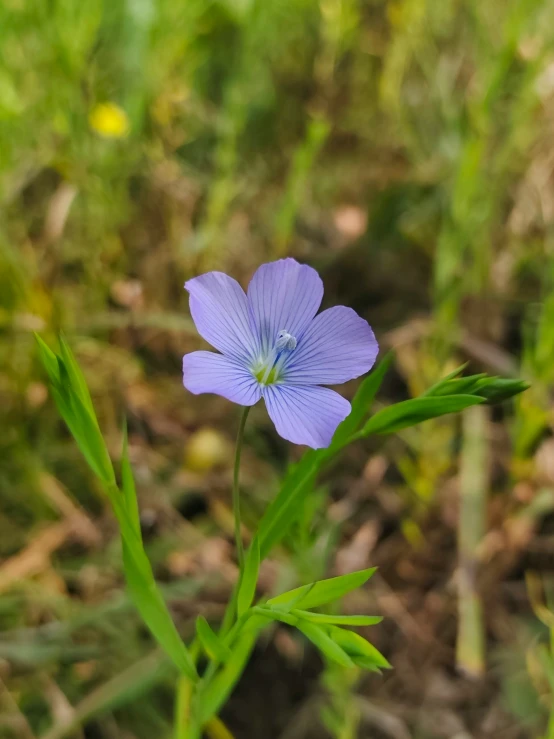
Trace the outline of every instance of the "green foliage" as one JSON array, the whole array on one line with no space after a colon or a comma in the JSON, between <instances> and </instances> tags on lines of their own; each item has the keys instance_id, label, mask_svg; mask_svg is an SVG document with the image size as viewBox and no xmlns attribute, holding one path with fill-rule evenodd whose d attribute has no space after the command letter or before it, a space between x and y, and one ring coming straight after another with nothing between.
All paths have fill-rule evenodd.
<instances>
[{"instance_id":1,"label":"green foliage","mask_svg":"<svg viewBox=\"0 0 554 739\"><path fill-rule=\"evenodd\" d=\"M296 627L313 643L324 656L331 660L344 667L354 667L354 662L348 654L338 643L334 638L327 633L326 629L312 622L306 622L299 620Z\"/></svg>"},{"instance_id":2,"label":"green foliage","mask_svg":"<svg viewBox=\"0 0 554 739\"><path fill-rule=\"evenodd\" d=\"M327 455L331 456L340 450L344 445L349 443L352 437L356 432L369 411L394 358L393 351L383 357L375 368L361 383L353 399L351 412L336 430L331 445L327 451Z\"/></svg>"},{"instance_id":3,"label":"green foliage","mask_svg":"<svg viewBox=\"0 0 554 739\"><path fill-rule=\"evenodd\" d=\"M461 411L476 404L500 402L527 390L528 384L519 380L503 379L482 374L461 378L455 378L464 367L455 371L431 388L420 397L400 402L378 411L363 424L392 360L392 353L383 358L371 374L367 376L361 384L352 402L352 412L338 428L329 449L309 450L298 463L289 468L278 493L268 507L259 525L260 548L263 556L283 538L296 519L299 501L312 490L318 475L336 456L344 447L357 440L375 434L390 434L440 416Z\"/></svg>"},{"instance_id":4,"label":"green foliage","mask_svg":"<svg viewBox=\"0 0 554 739\"><path fill-rule=\"evenodd\" d=\"M330 626L328 631L330 638L342 648L351 658L357 665L373 671L382 668L390 668L391 666L388 662L373 645L356 633L336 626Z\"/></svg>"},{"instance_id":5,"label":"green foliage","mask_svg":"<svg viewBox=\"0 0 554 739\"><path fill-rule=\"evenodd\" d=\"M204 724L211 718L218 713L229 697L234 687L242 673L253 648L258 635L258 629L245 629L233 648L224 666L208 685L206 689L200 694L199 711L200 722Z\"/></svg>"},{"instance_id":6,"label":"green foliage","mask_svg":"<svg viewBox=\"0 0 554 739\"><path fill-rule=\"evenodd\" d=\"M141 537L140 516L133 473L129 457L127 426L124 422L123 427L123 439L121 463L121 488L125 501L124 506L129 515L130 521L137 537Z\"/></svg>"},{"instance_id":7,"label":"green foliage","mask_svg":"<svg viewBox=\"0 0 554 739\"><path fill-rule=\"evenodd\" d=\"M356 633L341 628L336 624L347 625L373 625L380 621L380 617L356 616L338 616L315 613L288 607L288 601L279 596L254 609L256 613L297 628L302 633L330 660L344 667L352 667L356 665L372 671L390 667L388 662L373 645ZM330 602L340 597L363 581L363 576L368 577L364 571L346 576L350 580L343 582L341 588L335 583L329 586L330 580L321 582L324 587L313 604L308 603L309 606L321 605L320 600L323 595L323 590L327 587L328 595L324 603ZM294 602L302 599L302 592L296 592ZM286 598L296 591L282 594ZM343 578L333 578L338 580Z\"/></svg>"},{"instance_id":8,"label":"green foliage","mask_svg":"<svg viewBox=\"0 0 554 739\"><path fill-rule=\"evenodd\" d=\"M122 528L123 548L123 559L126 579L129 590L134 603L152 634L158 642L172 659L180 671L190 679L194 681L197 677L195 668L189 653L177 631L166 605L156 585L151 568L146 557L141 551L137 542L130 544L125 540L124 528Z\"/></svg>"},{"instance_id":9,"label":"green foliage","mask_svg":"<svg viewBox=\"0 0 554 739\"><path fill-rule=\"evenodd\" d=\"M211 628L206 620L203 616L199 616L196 621L196 632L202 646L208 656L212 660L218 662L225 662L231 658L231 651L220 639Z\"/></svg>"},{"instance_id":10,"label":"green foliage","mask_svg":"<svg viewBox=\"0 0 554 739\"><path fill-rule=\"evenodd\" d=\"M122 458L122 491L117 486L106 446L99 428L85 380L68 346L61 339L61 354L56 356L37 336L40 355L51 382L51 389L59 411L92 469L104 485L117 517L121 532L124 568L129 591L138 610L153 635L183 673L192 679L196 679L196 670L189 653L179 635L165 603L156 585L150 564L143 548L134 483L129 460L126 433L124 439Z\"/></svg>"},{"instance_id":11,"label":"green foliage","mask_svg":"<svg viewBox=\"0 0 554 739\"><path fill-rule=\"evenodd\" d=\"M364 426L360 435L365 436L372 434L389 434L418 424L430 419L442 416L451 413L457 413L469 407L483 402L479 396L462 394L437 397L421 397L401 402L377 412Z\"/></svg>"},{"instance_id":12,"label":"green foliage","mask_svg":"<svg viewBox=\"0 0 554 739\"><path fill-rule=\"evenodd\" d=\"M100 431L82 375L63 340L61 340L61 355L56 356L37 335L36 338L41 359L50 380L51 391L59 411L88 463L98 478L107 486L115 485L114 472L104 440Z\"/></svg>"},{"instance_id":13,"label":"green foliage","mask_svg":"<svg viewBox=\"0 0 554 739\"><path fill-rule=\"evenodd\" d=\"M261 559L283 534L282 530L294 519L299 493L305 493L314 482L320 468L348 444L371 433L386 434L443 414L458 411L486 400L505 398L526 388L524 384L481 375L459 379L455 372L431 388L424 396L399 403L379 411L363 423L390 361L387 357L362 384L353 402L353 416L342 423L330 448L308 453L287 476L281 492L262 520L259 533L253 537L220 634L214 632L204 617L199 616L196 622L196 638L211 662L190 704L191 731L199 733L201 727L215 716L230 695L245 666L260 630L273 621L281 621L296 628L313 643L325 658L345 668L360 667L374 672L391 666L375 647L357 633L347 630L343 626L368 626L380 622L380 617L360 615L347 616L313 613L311 609L331 604L366 583L376 571L372 568L310 583L270 598L263 606L253 606ZM99 426L85 379L70 349L62 338L59 355L55 355L38 336L39 352L59 410L93 471L103 483L119 523L125 575L130 595L145 624L185 677L194 683L198 680L194 659L183 643L157 586L143 546L135 485L129 458L127 432L124 426L121 465L121 489L117 486L113 469Z\"/></svg>"},{"instance_id":14,"label":"green foliage","mask_svg":"<svg viewBox=\"0 0 554 739\"><path fill-rule=\"evenodd\" d=\"M237 597L237 612L239 617L243 615L250 607L254 598L255 594L260 562L260 549L258 536L256 535L253 540L246 556L244 568L242 574Z\"/></svg>"},{"instance_id":15,"label":"green foliage","mask_svg":"<svg viewBox=\"0 0 554 739\"><path fill-rule=\"evenodd\" d=\"M463 394L481 397L486 402L490 404L502 402L520 394L530 387L529 383L521 380L488 376L484 373L465 377L457 377L463 371L464 365L427 390L423 395L428 396L436 396L443 397Z\"/></svg>"},{"instance_id":16,"label":"green foliage","mask_svg":"<svg viewBox=\"0 0 554 739\"><path fill-rule=\"evenodd\" d=\"M293 590L286 592L268 600L268 605L284 610L299 609L309 609L330 603L339 599L349 592L359 587L369 580L375 572L377 568L370 568L365 570L328 579L302 586Z\"/></svg>"},{"instance_id":17,"label":"green foliage","mask_svg":"<svg viewBox=\"0 0 554 739\"><path fill-rule=\"evenodd\" d=\"M315 613L307 611L295 609L290 610L291 615L314 623L325 624L345 625L352 626L368 626L377 624L382 621L382 617L361 615L344 615L320 613Z\"/></svg>"}]
</instances>

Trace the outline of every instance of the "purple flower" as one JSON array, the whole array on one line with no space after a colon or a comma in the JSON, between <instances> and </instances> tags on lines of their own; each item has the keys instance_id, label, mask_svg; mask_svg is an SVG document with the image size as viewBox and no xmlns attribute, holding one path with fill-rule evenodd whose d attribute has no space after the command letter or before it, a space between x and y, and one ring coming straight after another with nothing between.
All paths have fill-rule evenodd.
<instances>
[{"instance_id":1,"label":"purple flower","mask_svg":"<svg viewBox=\"0 0 554 739\"><path fill-rule=\"evenodd\" d=\"M190 308L193 319L201 336L220 352L196 351L183 357L183 383L194 394L215 393L243 406L251 406L263 397L269 414L281 436L291 442L317 448L328 447L338 425L351 411L350 403L337 393L321 385L342 383L366 373L374 364L378 351L378 344L368 323L348 307L340 306L325 310L316 316L323 297L323 282L314 269L289 258L262 265L254 274L246 294L235 280L222 272L209 272L186 282L185 287L190 294Z\"/></svg>"}]
</instances>

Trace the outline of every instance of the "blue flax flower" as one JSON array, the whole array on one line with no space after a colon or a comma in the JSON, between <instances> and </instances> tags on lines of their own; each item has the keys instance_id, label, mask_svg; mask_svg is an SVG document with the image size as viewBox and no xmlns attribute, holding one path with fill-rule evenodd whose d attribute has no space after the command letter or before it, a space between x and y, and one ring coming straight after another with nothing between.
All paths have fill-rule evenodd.
<instances>
[{"instance_id":1,"label":"blue flax flower","mask_svg":"<svg viewBox=\"0 0 554 739\"><path fill-rule=\"evenodd\" d=\"M378 351L378 345L370 325L350 308L342 306L332 307L316 315L323 297L323 283L314 269L288 258L263 265L254 273L246 295L239 283L222 272L209 272L186 282L185 287L190 294L190 311L200 335L221 353L197 350L183 357L183 383L194 394L215 393L243 406L252 406L263 397L269 414L281 436L291 442L317 448L328 446L338 425L351 411L350 403L337 393L321 385L342 383L366 373L374 364Z\"/></svg>"}]
</instances>

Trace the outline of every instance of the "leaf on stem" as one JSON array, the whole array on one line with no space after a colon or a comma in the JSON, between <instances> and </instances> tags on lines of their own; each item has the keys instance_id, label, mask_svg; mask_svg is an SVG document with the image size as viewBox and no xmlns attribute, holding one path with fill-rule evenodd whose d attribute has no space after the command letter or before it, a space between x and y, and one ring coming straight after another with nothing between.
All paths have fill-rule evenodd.
<instances>
[{"instance_id":1,"label":"leaf on stem","mask_svg":"<svg viewBox=\"0 0 554 739\"><path fill-rule=\"evenodd\" d=\"M231 651L220 639L212 629L204 617L201 614L196 621L196 632L204 650L211 659L217 662L224 662L229 659L231 655Z\"/></svg>"},{"instance_id":2,"label":"leaf on stem","mask_svg":"<svg viewBox=\"0 0 554 739\"><path fill-rule=\"evenodd\" d=\"M382 617L378 616L354 615L342 615L315 613L303 610L293 609L290 612L291 615L304 620L320 624L336 624L352 626L368 626L377 624L382 621Z\"/></svg>"},{"instance_id":3,"label":"leaf on stem","mask_svg":"<svg viewBox=\"0 0 554 739\"><path fill-rule=\"evenodd\" d=\"M372 416L364 426L361 433L364 437L373 434L389 434L440 416L461 411L468 407L482 403L483 399L477 396L460 394L439 397L425 396L403 401L383 409Z\"/></svg>"},{"instance_id":4,"label":"leaf on stem","mask_svg":"<svg viewBox=\"0 0 554 739\"><path fill-rule=\"evenodd\" d=\"M237 612L239 617L243 615L251 605L255 595L258 576L260 563L260 548L257 534L252 541L245 560L244 571L242 572L237 599Z\"/></svg>"},{"instance_id":5,"label":"leaf on stem","mask_svg":"<svg viewBox=\"0 0 554 739\"><path fill-rule=\"evenodd\" d=\"M354 663L345 650L329 636L323 628L313 623L299 621L297 627L326 657L344 667L353 667Z\"/></svg>"},{"instance_id":6,"label":"leaf on stem","mask_svg":"<svg viewBox=\"0 0 554 739\"><path fill-rule=\"evenodd\" d=\"M369 580L377 568L370 568L364 570L312 583L286 592L268 600L267 605L280 607L286 610L287 606L305 610L323 605L337 600L349 592L359 587Z\"/></svg>"}]
</instances>

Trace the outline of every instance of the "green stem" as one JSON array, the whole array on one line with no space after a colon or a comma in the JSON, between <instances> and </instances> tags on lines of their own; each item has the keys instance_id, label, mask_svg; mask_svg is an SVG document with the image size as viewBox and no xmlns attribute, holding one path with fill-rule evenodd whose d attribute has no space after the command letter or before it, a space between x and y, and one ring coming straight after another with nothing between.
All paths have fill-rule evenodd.
<instances>
[{"instance_id":1,"label":"green stem","mask_svg":"<svg viewBox=\"0 0 554 739\"><path fill-rule=\"evenodd\" d=\"M242 413L237 436L233 476L232 500L234 519L234 526L237 554L239 565L239 576L235 584L226 608L219 634L226 644L231 644L235 636L248 618L249 614L245 614L235 622L238 593L244 567L244 551L242 539L242 532L240 506L239 476L241 455L244 437L244 430L250 407L245 407ZM209 684L217 671L218 663L211 661L207 668L202 680L204 688Z\"/></svg>"},{"instance_id":2,"label":"green stem","mask_svg":"<svg viewBox=\"0 0 554 739\"><path fill-rule=\"evenodd\" d=\"M551 707L549 717L548 723L547 732L545 739L554 739L554 707ZM550 658L554 657L554 628L550 628ZM551 693L551 703L553 699L553 697Z\"/></svg>"},{"instance_id":3,"label":"green stem","mask_svg":"<svg viewBox=\"0 0 554 739\"><path fill-rule=\"evenodd\" d=\"M551 711L548 724L547 733L545 739L554 739L554 711Z\"/></svg>"},{"instance_id":4,"label":"green stem","mask_svg":"<svg viewBox=\"0 0 554 739\"><path fill-rule=\"evenodd\" d=\"M458 580L458 608L459 618L456 648L456 659L458 668L469 676L476 677L483 676L485 669L485 649L484 628L481 598L477 586L477 576L479 568L479 550L485 529L488 483L488 448L487 429L488 419L487 410L482 406L474 406L467 409L462 417L463 425L463 443L460 470L460 506L458 530L458 549L459 557Z\"/></svg>"},{"instance_id":5,"label":"green stem","mask_svg":"<svg viewBox=\"0 0 554 739\"><path fill-rule=\"evenodd\" d=\"M190 739L191 735L191 703L193 686L189 678L185 676L178 677L175 708L175 739Z\"/></svg>"},{"instance_id":6,"label":"green stem","mask_svg":"<svg viewBox=\"0 0 554 739\"><path fill-rule=\"evenodd\" d=\"M240 572L239 581L243 571L244 561L244 551L242 539L242 533L240 507L240 497L239 480L240 464L245 425L251 407L246 406L243 411L240 422L237 436L233 477L233 484L232 497L234 520L234 526L237 554Z\"/></svg>"},{"instance_id":7,"label":"green stem","mask_svg":"<svg viewBox=\"0 0 554 739\"><path fill-rule=\"evenodd\" d=\"M233 477L233 487L232 494L234 521L234 527L238 561L239 563L239 577L235 585L226 609L220 631L220 636L224 636L228 632L232 625L235 614L238 593L238 589L242 575L244 562L244 550L242 540L242 530L240 508L240 499L239 478L241 454L244 436L244 430L250 407L245 407L242 414L240 422L237 436Z\"/></svg>"},{"instance_id":8,"label":"green stem","mask_svg":"<svg viewBox=\"0 0 554 739\"><path fill-rule=\"evenodd\" d=\"M175 735L174 739L200 739L200 729L193 711L194 687L195 687L188 677L182 675L178 678L177 685L175 711ZM196 638L190 646L189 651L194 664L196 665L200 654L200 645Z\"/></svg>"}]
</instances>

